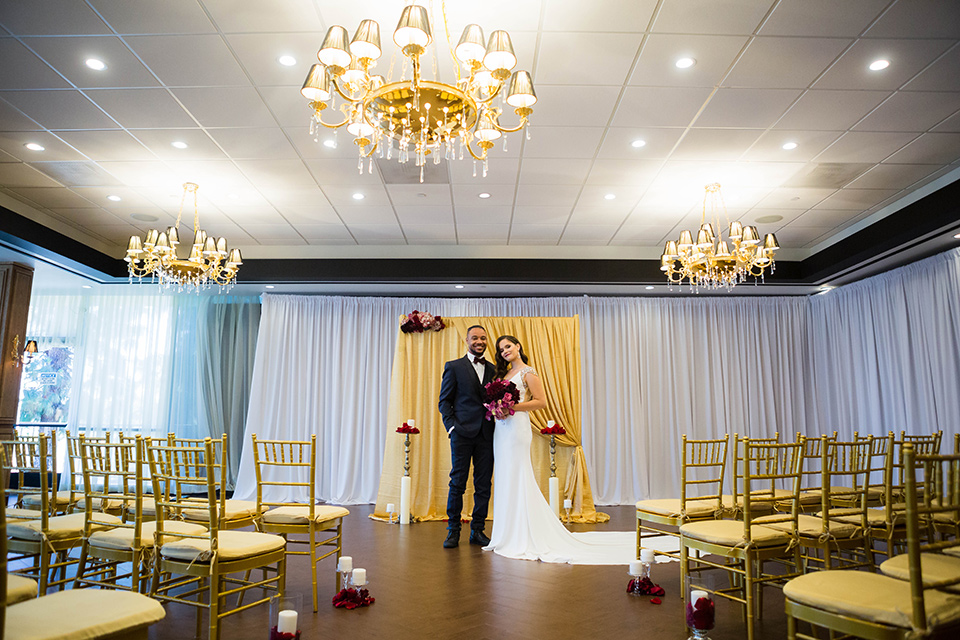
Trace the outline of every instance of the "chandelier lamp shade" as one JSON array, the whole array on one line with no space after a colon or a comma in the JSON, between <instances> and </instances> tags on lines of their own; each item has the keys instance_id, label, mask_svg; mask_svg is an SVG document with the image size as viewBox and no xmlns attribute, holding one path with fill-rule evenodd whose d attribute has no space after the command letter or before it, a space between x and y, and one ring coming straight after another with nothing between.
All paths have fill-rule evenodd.
<instances>
[{"instance_id":1,"label":"chandelier lamp shade","mask_svg":"<svg viewBox=\"0 0 960 640\"><path fill-rule=\"evenodd\" d=\"M318 51L319 63L312 65L301 90L312 112L310 130L315 140L324 127L335 130L345 126L359 150L358 168L362 174L364 160L376 156L405 163L413 158L423 180L423 166L431 156L434 163L464 157L464 150L487 171L488 152L503 134L524 130L537 99L529 71L512 71L518 63L509 33L497 29L487 39L478 24L467 24L456 47L450 41L446 15L443 19L457 78L452 84L423 78L421 57L432 51L426 58L436 71L436 48L427 8L418 4L405 5L392 38L402 56L400 78L396 82L372 72L382 54L379 23L369 19L362 21L351 39L344 26L330 26ZM501 125L500 118L507 106L512 107L520 123L512 127ZM324 121L324 111L334 105L341 98L339 122ZM396 53L390 65L391 72L396 64Z\"/></svg>"},{"instance_id":2,"label":"chandelier lamp shade","mask_svg":"<svg viewBox=\"0 0 960 640\"><path fill-rule=\"evenodd\" d=\"M780 248L774 233L767 233L762 242L755 226L743 226L739 221L729 222L719 183L705 185L702 220L695 241L692 233L686 230L682 231L677 241L668 241L661 256L661 269L671 284L682 284L685 279L693 288L717 289L722 288L731 289L751 276L762 279L767 271L773 273L775 269L775 252ZM722 237L721 213L728 229L727 238Z\"/></svg>"},{"instance_id":3,"label":"chandelier lamp shade","mask_svg":"<svg viewBox=\"0 0 960 640\"><path fill-rule=\"evenodd\" d=\"M231 288L236 282L237 273L242 263L240 250L236 248L228 251L226 238L215 239L200 228L197 196L198 184L188 182L183 184L183 193L175 225L168 228L165 232L151 228L143 238L135 235L130 238L125 259L128 264L129 279L137 278L139 282L146 277L162 285L198 290L216 285L222 288ZM185 202L192 197L194 213L193 242L189 255L185 258L178 257L179 229Z\"/></svg>"}]
</instances>

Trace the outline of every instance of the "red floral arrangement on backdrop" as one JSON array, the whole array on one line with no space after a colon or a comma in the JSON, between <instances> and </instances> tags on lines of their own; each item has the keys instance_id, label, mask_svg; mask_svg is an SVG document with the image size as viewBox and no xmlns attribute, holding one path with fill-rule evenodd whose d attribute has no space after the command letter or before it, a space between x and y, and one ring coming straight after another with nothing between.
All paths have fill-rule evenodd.
<instances>
[{"instance_id":1,"label":"red floral arrangement on backdrop","mask_svg":"<svg viewBox=\"0 0 960 640\"><path fill-rule=\"evenodd\" d=\"M418 434L421 432L417 427L408 425L405 421L401 426L396 429L396 433L407 434Z\"/></svg>"},{"instance_id":2,"label":"red floral arrangement on backdrop","mask_svg":"<svg viewBox=\"0 0 960 640\"><path fill-rule=\"evenodd\" d=\"M435 316L425 312L414 310L408 315L402 317L400 328L403 333L421 333L425 331L442 331L446 326L440 315Z\"/></svg>"},{"instance_id":3,"label":"red floral arrangement on backdrop","mask_svg":"<svg viewBox=\"0 0 960 640\"><path fill-rule=\"evenodd\" d=\"M714 628L715 616L715 607L714 602L709 598L705 597L701 597L694 603L688 602L686 606L686 618L687 626L694 629L703 630L710 630Z\"/></svg>"},{"instance_id":4,"label":"red floral arrangement on backdrop","mask_svg":"<svg viewBox=\"0 0 960 640\"><path fill-rule=\"evenodd\" d=\"M545 427L540 429L540 433L546 435L561 435L566 434L566 430L561 426L556 424L552 427Z\"/></svg>"},{"instance_id":5,"label":"red floral arrangement on backdrop","mask_svg":"<svg viewBox=\"0 0 960 640\"><path fill-rule=\"evenodd\" d=\"M484 405L487 410L486 419L496 418L501 420L516 413L513 408L519 399L519 392L517 387L514 383L498 378L484 385Z\"/></svg>"},{"instance_id":6,"label":"red floral arrangement on backdrop","mask_svg":"<svg viewBox=\"0 0 960 640\"><path fill-rule=\"evenodd\" d=\"M332 602L334 607L339 608L344 608L351 610L360 607L369 606L375 602L375 598L369 596L369 591L364 588L359 589L347 588L342 590L334 596Z\"/></svg>"}]
</instances>

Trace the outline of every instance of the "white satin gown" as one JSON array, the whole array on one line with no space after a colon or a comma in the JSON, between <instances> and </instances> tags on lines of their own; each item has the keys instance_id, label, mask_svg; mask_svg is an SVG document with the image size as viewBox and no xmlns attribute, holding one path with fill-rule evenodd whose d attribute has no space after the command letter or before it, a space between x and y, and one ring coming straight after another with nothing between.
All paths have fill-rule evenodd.
<instances>
[{"instance_id":1,"label":"white satin gown","mask_svg":"<svg viewBox=\"0 0 960 640\"><path fill-rule=\"evenodd\" d=\"M636 557L634 533L611 532L570 533L551 510L536 481L530 454L533 433L528 412L520 411L504 420L497 420L494 435L493 526L490 545L483 547L505 557L556 563L585 564L627 564ZM509 379L517 386L523 401L531 396L523 378L527 373L536 374L532 367L524 367Z\"/></svg>"}]
</instances>

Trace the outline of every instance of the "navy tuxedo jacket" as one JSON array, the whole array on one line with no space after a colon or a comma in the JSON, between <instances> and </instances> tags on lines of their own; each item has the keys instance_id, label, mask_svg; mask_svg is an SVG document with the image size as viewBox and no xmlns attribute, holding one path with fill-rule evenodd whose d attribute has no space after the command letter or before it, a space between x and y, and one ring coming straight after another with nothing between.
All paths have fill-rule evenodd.
<instances>
[{"instance_id":1,"label":"navy tuxedo jacket","mask_svg":"<svg viewBox=\"0 0 960 640\"><path fill-rule=\"evenodd\" d=\"M472 362L465 356L458 359L447 362L444 367L438 404L444 426L449 435L451 428L459 436L472 438L482 433L486 439L492 438L494 422L486 419L486 409L483 405L483 386L494 378L495 366L488 361L484 361L484 373L482 385Z\"/></svg>"}]
</instances>

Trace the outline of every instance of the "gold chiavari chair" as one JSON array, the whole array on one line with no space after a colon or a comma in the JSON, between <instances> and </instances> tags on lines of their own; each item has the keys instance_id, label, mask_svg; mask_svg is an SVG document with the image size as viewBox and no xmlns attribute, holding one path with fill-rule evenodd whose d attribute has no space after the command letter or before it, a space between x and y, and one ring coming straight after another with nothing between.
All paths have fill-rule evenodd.
<instances>
[{"instance_id":1,"label":"gold chiavari chair","mask_svg":"<svg viewBox=\"0 0 960 640\"><path fill-rule=\"evenodd\" d=\"M48 457L47 467L48 471L47 485L49 492L46 502L51 516L55 516L69 513L77 501L82 495L82 490L76 491L72 479L67 489L59 490L57 484L57 467L58 463L57 448L57 438L55 433L48 433L46 450ZM38 510L41 506L41 495L34 493L23 495L19 506L27 509ZM18 434L17 439L21 438Z\"/></svg>"},{"instance_id":2,"label":"gold chiavari chair","mask_svg":"<svg viewBox=\"0 0 960 640\"><path fill-rule=\"evenodd\" d=\"M93 444L98 443L111 443L112 433L108 431L101 436L92 436L85 433L79 433L73 436L67 429L67 455L71 476L79 481L79 493L73 508L74 512L86 513L86 489L84 483L84 458L81 451L81 442ZM98 493L93 509L100 512L123 517L123 502L115 492L108 495L98 489ZM119 482L119 475L97 478L109 483L115 489Z\"/></svg>"},{"instance_id":3,"label":"gold chiavari chair","mask_svg":"<svg viewBox=\"0 0 960 640\"><path fill-rule=\"evenodd\" d=\"M197 637L201 635L204 609L209 613L208 640L219 640L222 618L268 602L271 594L284 594L286 540L280 536L257 532L220 529L223 504L221 480L224 476L222 457L216 455L214 442L207 438L202 447L149 445L147 450L156 507L155 539L159 541L154 559L150 596L165 602L175 602L197 608ZM185 497L191 494L206 495L205 508L210 529L201 534L188 534L173 525L179 524L178 514L199 508L197 500ZM231 609L225 607L230 595L241 597L252 590L261 590L261 598ZM266 569L272 574L254 582L244 579L242 574L255 569ZM164 484L178 488L166 497Z\"/></svg>"},{"instance_id":4,"label":"gold chiavari chair","mask_svg":"<svg viewBox=\"0 0 960 640\"><path fill-rule=\"evenodd\" d=\"M257 504L260 515L256 523L258 531L282 535L287 541L287 555L309 555L310 561L314 612L318 611L317 566L324 559L334 555L335 586L338 591L340 574L336 570L342 548L342 520L350 511L340 506L316 504L315 483L317 447L315 434L309 441L292 441L258 440L254 433L252 437L257 484ZM264 488L269 492L286 494L283 501L264 499ZM290 544L306 544L308 551L291 551ZM307 535L306 539L290 538L290 534ZM325 547L330 549L320 556L318 549Z\"/></svg>"},{"instance_id":5,"label":"gold chiavari chair","mask_svg":"<svg viewBox=\"0 0 960 640\"><path fill-rule=\"evenodd\" d=\"M894 503L898 505L901 511L906 511L903 504L905 493L905 470L903 445L907 443L912 444L917 455L939 454L942 437L942 431L938 431L927 434L908 434L901 430L899 440L891 430L890 435L894 436L893 445L895 453L893 464L893 474L890 481L892 485L891 497Z\"/></svg>"},{"instance_id":6,"label":"gold chiavari chair","mask_svg":"<svg viewBox=\"0 0 960 640\"><path fill-rule=\"evenodd\" d=\"M779 432L775 432L772 437L764 438L748 438L737 433L733 434L732 480L732 495L723 495L723 501L726 514L734 519L742 519L744 506L742 493L745 451L745 443L748 439L755 444L779 444ZM777 487L771 484L755 491L788 498L791 496L791 492ZM754 515L759 516L761 512L772 513L775 507L775 502L764 501L754 504Z\"/></svg>"},{"instance_id":7,"label":"gold chiavari chair","mask_svg":"<svg viewBox=\"0 0 960 640\"><path fill-rule=\"evenodd\" d=\"M723 514L722 492L729 440L729 435L719 439L693 440L683 434L681 444L681 492L679 498L641 500L636 503L637 533L637 555L639 559L644 539L662 535L680 536L675 528L685 523L720 518ZM656 554L679 558L677 553L655 550Z\"/></svg>"},{"instance_id":8,"label":"gold chiavari chair","mask_svg":"<svg viewBox=\"0 0 960 640\"><path fill-rule=\"evenodd\" d=\"M686 523L680 526L682 583L740 603L744 606L748 640L753 640L755 632L755 619L759 617L758 601L764 586L781 584L799 573L801 564L800 550L796 537L799 501L800 467L803 442L776 444L755 444L747 438L744 443L743 473L743 520L717 520ZM783 495L778 496L767 488L775 484L792 487L792 510L777 515L782 528L773 528L769 519L766 524L756 524L754 518L755 507L760 506L760 512L768 513L771 504L784 502ZM730 574L732 587L712 588L704 583L703 573L721 570ZM778 561L778 573L765 572L764 567L769 561ZM784 564L789 564L793 570L784 572Z\"/></svg>"},{"instance_id":9,"label":"gold chiavari chair","mask_svg":"<svg viewBox=\"0 0 960 640\"><path fill-rule=\"evenodd\" d=\"M895 572L906 580L884 575L852 570L825 571L810 573L793 579L784 588L789 640L816 640L817 636L801 633L798 629L798 621L839 633L869 640L910 640L933 637L955 637L960 629L960 595L947 589L955 589L960 582L960 573L942 579L937 575L940 569L935 562L924 562L924 550L960 553L960 541L955 541L922 544L920 531L924 518L938 509L933 500L920 495L916 472L928 463L947 464L957 473L960 456L915 455L912 443L906 442L904 448L906 514L905 523L907 546L906 559L894 558L883 563L891 573Z\"/></svg>"}]
</instances>

